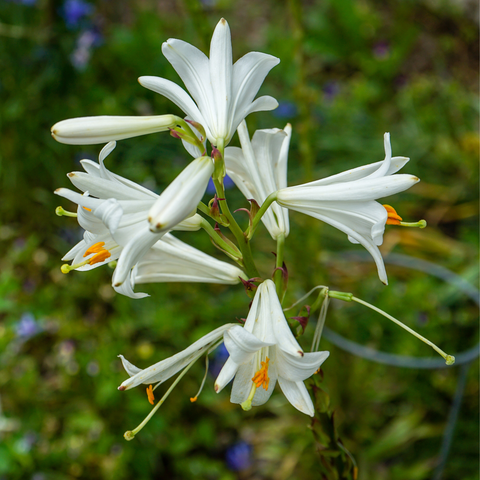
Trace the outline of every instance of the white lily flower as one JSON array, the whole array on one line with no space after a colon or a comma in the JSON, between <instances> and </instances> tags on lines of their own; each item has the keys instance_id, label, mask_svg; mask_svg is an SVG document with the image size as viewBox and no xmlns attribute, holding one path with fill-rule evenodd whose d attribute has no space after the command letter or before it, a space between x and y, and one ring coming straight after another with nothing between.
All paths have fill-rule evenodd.
<instances>
[{"instance_id":1,"label":"white lily flower","mask_svg":"<svg viewBox=\"0 0 480 480\"><path fill-rule=\"evenodd\" d=\"M173 82L159 77L145 76L139 78L139 82L145 87L167 97L186 113L188 118L199 123L204 127L207 137L213 145L228 144L240 122L250 113L275 109L278 105L277 101L269 96L264 96L253 101L268 72L279 63L279 59L270 55L257 52L247 53L232 66L232 51L230 30L227 21L222 18L218 23L213 34L210 47L210 58L193 46L181 40L170 39L162 45L162 51L182 79L191 97L179 86Z\"/></svg>"},{"instance_id":2,"label":"white lily flower","mask_svg":"<svg viewBox=\"0 0 480 480\"><path fill-rule=\"evenodd\" d=\"M234 378L231 395L231 402L239 404L245 409L264 404L272 394L277 379L284 394L291 404L300 411L311 416L315 415L313 403L303 382L317 371L328 356L329 352L304 353L289 328L276 293L275 285L271 280L267 280L258 287L244 327L236 325L224 333L224 342L230 356L221 371L215 383L215 389L218 393Z\"/></svg>"},{"instance_id":3,"label":"white lily flower","mask_svg":"<svg viewBox=\"0 0 480 480\"><path fill-rule=\"evenodd\" d=\"M120 287L114 288L118 292L136 299L138 295L145 295L133 292L134 285L139 284L166 282L190 282L234 285L239 283L241 278L248 280L247 276L237 267L217 259L179 240L172 235L167 233L149 250L133 269L129 281L125 281Z\"/></svg>"},{"instance_id":4,"label":"white lily flower","mask_svg":"<svg viewBox=\"0 0 480 480\"><path fill-rule=\"evenodd\" d=\"M122 391L130 389L142 384L162 383L190 364L194 362L209 350L216 343L220 340L225 331L237 324L230 323L222 326L207 334L184 350L143 370L135 366L125 359L123 355L119 355L123 365L130 377L122 383L118 389Z\"/></svg>"},{"instance_id":5,"label":"white lily flower","mask_svg":"<svg viewBox=\"0 0 480 480\"><path fill-rule=\"evenodd\" d=\"M176 126L176 117L173 115L161 115L157 116L96 116L73 118L58 122L52 127L51 132L55 140L61 143L76 145L86 145L97 144L159 132L166 131Z\"/></svg>"},{"instance_id":6,"label":"white lily flower","mask_svg":"<svg viewBox=\"0 0 480 480\"><path fill-rule=\"evenodd\" d=\"M260 206L270 194L280 189L287 187L287 173L288 151L292 129L289 123L284 130L274 129L256 130L251 142L246 124L243 120L238 127L238 132L242 148L234 147L225 148L225 162L227 173L247 199L254 199ZM265 225L274 240L281 234L287 236L289 232L288 210L277 204L273 203L262 217L262 221Z\"/></svg>"},{"instance_id":7,"label":"white lily flower","mask_svg":"<svg viewBox=\"0 0 480 480\"><path fill-rule=\"evenodd\" d=\"M154 233L150 231L148 220L149 211L162 196L107 170L104 164L104 159L115 147L115 142L110 142L101 151L98 164L87 159L81 162L86 172L74 172L67 175L73 184L82 191L83 195L65 188L56 189L55 193L78 204L77 217L79 223L86 231L83 240L65 255L64 260L73 260L71 266L65 265L61 269L66 273L73 269L88 270L118 259L118 263L113 277L114 285L123 283L131 269L167 231L167 229ZM193 231L199 230L202 219L197 213L189 218L184 218L193 212L194 206L189 206L183 220L174 224L170 223L168 229Z\"/></svg>"},{"instance_id":8,"label":"white lily flower","mask_svg":"<svg viewBox=\"0 0 480 480\"><path fill-rule=\"evenodd\" d=\"M420 180L415 176L407 174L392 175L405 165L409 159L405 157L392 157L389 132L384 134L385 157L383 161L363 166L319 180L302 185L286 188L278 191L276 201L284 207L306 214L323 221L346 233L351 243L360 243L370 252L376 264L380 280L387 285L387 277L383 259L377 246L382 244L384 231L389 215L386 208L374 200L405 191Z\"/></svg>"}]
</instances>

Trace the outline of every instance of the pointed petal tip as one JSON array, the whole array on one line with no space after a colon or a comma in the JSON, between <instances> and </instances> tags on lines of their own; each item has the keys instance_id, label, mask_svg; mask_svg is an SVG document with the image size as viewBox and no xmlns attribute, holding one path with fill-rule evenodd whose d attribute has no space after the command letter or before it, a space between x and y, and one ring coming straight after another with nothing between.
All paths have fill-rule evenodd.
<instances>
[{"instance_id":1,"label":"pointed petal tip","mask_svg":"<svg viewBox=\"0 0 480 480\"><path fill-rule=\"evenodd\" d=\"M300 357L304 357L304 352L300 350L296 352L298 353Z\"/></svg>"},{"instance_id":2,"label":"pointed petal tip","mask_svg":"<svg viewBox=\"0 0 480 480\"><path fill-rule=\"evenodd\" d=\"M214 391L217 393L219 393L219 387L217 383L215 383L214 387Z\"/></svg>"},{"instance_id":3,"label":"pointed petal tip","mask_svg":"<svg viewBox=\"0 0 480 480\"><path fill-rule=\"evenodd\" d=\"M125 391L126 389L126 387L122 385L118 387L118 390L121 391Z\"/></svg>"}]
</instances>

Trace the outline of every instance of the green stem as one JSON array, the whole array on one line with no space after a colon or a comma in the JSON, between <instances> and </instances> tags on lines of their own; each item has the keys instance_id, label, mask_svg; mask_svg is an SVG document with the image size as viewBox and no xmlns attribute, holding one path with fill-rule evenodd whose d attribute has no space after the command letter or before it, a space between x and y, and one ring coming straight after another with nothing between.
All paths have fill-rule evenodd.
<instances>
[{"instance_id":1,"label":"green stem","mask_svg":"<svg viewBox=\"0 0 480 480\"><path fill-rule=\"evenodd\" d=\"M281 234L277 237L276 266L278 269L283 267L284 256L285 234ZM276 286L277 295L281 300L284 295L283 286L284 288L283 281L283 272L280 270L276 270L274 274L274 282Z\"/></svg>"},{"instance_id":2,"label":"green stem","mask_svg":"<svg viewBox=\"0 0 480 480\"><path fill-rule=\"evenodd\" d=\"M231 245L227 242L220 236L206 219L202 219L201 226L204 229L217 245L230 254L231 258L235 260L240 266L244 266L240 255L240 251L237 249L234 250Z\"/></svg>"},{"instance_id":3,"label":"green stem","mask_svg":"<svg viewBox=\"0 0 480 480\"><path fill-rule=\"evenodd\" d=\"M255 216L252 222L252 226L250 231L249 238L252 236L260 221L262 217L273 202L276 201L277 196L277 192L274 192L268 196L263 203L261 207Z\"/></svg>"},{"instance_id":4,"label":"green stem","mask_svg":"<svg viewBox=\"0 0 480 480\"><path fill-rule=\"evenodd\" d=\"M230 211L225 195L225 191L223 181L219 181L214 175L213 179L222 212L230 223L229 228L236 239L243 258L243 262L248 276L249 278L260 277L252 256L249 242ZM221 154L222 159L219 161L224 162L224 143L219 141L217 147Z\"/></svg>"},{"instance_id":5,"label":"green stem","mask_svg":"<svg viewBox=\"0 0 480 480\"><path fill-rule=\"evenodd\" d=\"M452 365L455 361L455 357L447 354L437 346L433 343L404 324L392 316L375 306L353 296L352 295L351 300L356 302L365 306L379 313L398 325L431 347L445 359L447 365Z\"/></svg>"},{"instance_id":6,"label":"green stem","mask_svg":"<svg viewBox=\"0 0 480 480\"><path fill-rule=\"evenodd\" d=\"M200 357L204 353L199 355L188 365L184 369L179 375L164 395L154 407L144 420L133 430L125 432L124 437L127 440L132 440L135 436L148 422L164 402L179 382L188 371L193 365Z\"/></svg>"}]
</instances>

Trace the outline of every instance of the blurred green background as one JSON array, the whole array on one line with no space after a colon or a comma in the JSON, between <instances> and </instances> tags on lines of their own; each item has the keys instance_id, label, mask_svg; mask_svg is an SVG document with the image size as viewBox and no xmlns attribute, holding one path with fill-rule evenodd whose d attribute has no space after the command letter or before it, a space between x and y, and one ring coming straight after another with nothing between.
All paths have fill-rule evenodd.
<instances>
[{"instance_id":1,"label":"blurred green background","mask_svg":"<svg viewBox=\"0 0 480 480\"><path fill-rule=\"evenodd\" d=\"M211 375L198 402L190 404L205 370L201 361L187 375L146 428L131 443L123 440L123 431L134 428L150 410L143 387L123 393L116 389L126 376L116 355L120 353L142 368L177 352L217 326L246 316L249 300L241 287L173 284L145 286L151 297L135 301L113 293L109 268L61 274L61 258L82 235L74 219L55 217L55 206L73 207L51 193L57 187L71 187L65 173L80 169L80 158L96 159L101 146L76 147L58 144L50 137L50 127L59 120L79 116L181 113L171 102L141 87L135 79L145 74L180 80L161 52L161 43L171 37L184 39L207 52L212 30L222 16L229 20L235 60L253 49L278 56L282 61L268 76L259 94L271 94L281 102L276 111L251 115L249 129L294 126L289 159L289 185L313 179L383 159L383 132L391 132L393 154L412 157L404 172L420 176L421 183L390 201L407 222L425 218L429 226L424 230L388 227L382 251L401 253L448 268L478 287L478 2L463 0L379 1L375 0L243 1L97 1L3 0L0 4L0 384L0 479L57 480L89 479L318 479L318 460L307 417L296 411L277 390L266 405L246 412L229 402L229 387L216 396ZM320 348L332 351L322 370L341 438L359 462L359 480L420 480L433 478L461 367L432 370L404 369L373 363L345 352L323 339ZM344 252L359 251L341 232L294 212L285 256L291 279L285 306L319 283L351 292L398 317L453 355L478 343L477 306L456 288L433 276L400 266L388 266L389 288L379 283L373 263L353 260ZM160 192L191 159L178 142L164 133L119 142L106 164L109 169ZM415 356L433 356L432 350L383 318L358 306L332 301L326 326L361 344L387 352ZM443 480L478 480L478 365L475 360L468 373ZM261 273L268 278L274 267L274 243L261 227L253 243ZM181 239L217 256L205 234L180 234ZM246 207L240 192L229 190L233 208ZM300 343L309 350L313 329L310 325Z\"/></svg>"}]
</instances>

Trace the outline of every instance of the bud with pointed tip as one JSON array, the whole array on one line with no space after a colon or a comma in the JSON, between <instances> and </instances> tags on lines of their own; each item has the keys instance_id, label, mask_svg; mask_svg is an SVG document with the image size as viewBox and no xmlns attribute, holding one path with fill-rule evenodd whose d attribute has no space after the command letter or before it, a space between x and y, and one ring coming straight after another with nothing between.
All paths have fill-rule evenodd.
<instances>
[{"instance_id":1,"label":"bud with pointed tip","mask_svg":"<svg viewBox=\"0 0 480 480\"><path fill-rule=\"evenodd\" d=\"M177 122L177 117L173 115L160 115L158 116L102 116L82 117L69 119L56 123L51 130L52 135L56 141L66 144L79 145L88 145L97 144L139 136L147 134L165 131L175 127Z\"/></svg>"},{"instance_id":2,"label":"bud with pointed tip","mask_svg":"<svg viewBox=\"0 0 480 480\"><path fill-rule=\"evenodd\" d=\"M150 224L150 230L155 233L168 230L194 213L206 189L210 177L213 172L213 163L211 157L199 157L188 165L165 190L156 201L151 208L148 215L148 220Z\"/></svg>"}]
</instances>

